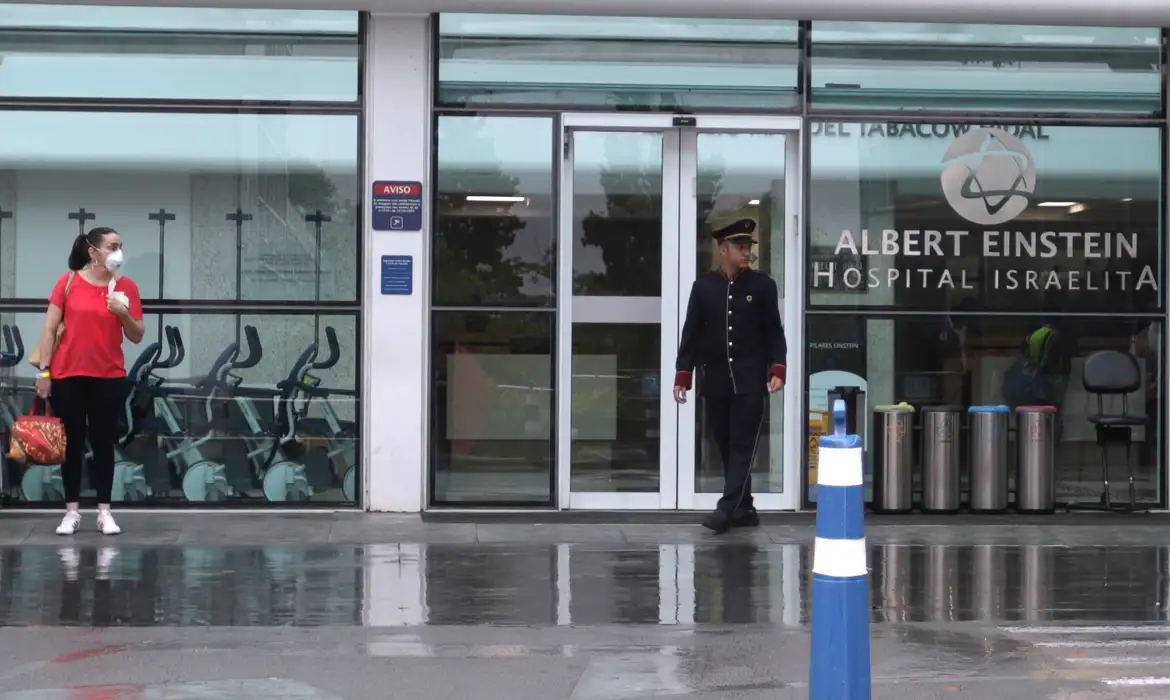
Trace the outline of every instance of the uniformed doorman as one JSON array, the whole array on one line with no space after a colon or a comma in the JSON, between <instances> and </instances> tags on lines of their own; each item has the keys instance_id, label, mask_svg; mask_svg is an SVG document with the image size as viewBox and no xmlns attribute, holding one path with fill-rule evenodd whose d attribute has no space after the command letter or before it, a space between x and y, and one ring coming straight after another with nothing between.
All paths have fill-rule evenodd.
<instances>
[{"instance_id":1,"label":"uniformed doorman","mask_svg":"<svg viewBox=\"0 0 1170 700\"><path fill-rule=\"evenodd\" d=\"M756 224L744 218L711 234L718 243L720 269L700 276L692 286L676 364L675 401L685 403L696 366L700 373L700 392L705 400L707 417L724 465L725 486L715 511L703 519L703 526L720 534L732 527L759 525L751 491L751 469L771 394L782 390L786 377L786 342L780 316L778 288L773 278L750 268Z\"/></svg>"}]
</instances>

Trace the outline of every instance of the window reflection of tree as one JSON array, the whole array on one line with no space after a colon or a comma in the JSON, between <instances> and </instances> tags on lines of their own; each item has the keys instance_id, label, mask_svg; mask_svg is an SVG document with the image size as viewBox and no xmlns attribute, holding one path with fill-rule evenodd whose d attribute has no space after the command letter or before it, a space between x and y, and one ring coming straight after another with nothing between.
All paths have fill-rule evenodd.
<instances>
[{"instance_id":1,"label":"window reflection of tree","mask_svg":"<svg viewBox=\"0 0 1170 700\"><path fill-rule=\"evenodd\" d=\"M604 194L604 210L573 213L580 220L582 245L599 247L604 270L595 272L574 272L574 295L661 296L661 279L663 206L662 173L660 165L657 169L602 167L599 178ZM622 162L622 154L617 152L620 144L609 138L604 140L607 162Z\"/></svg>"},{"instance_id":2,"label":"window reflection of tree","mask_svg":"<svg viewBox=\"0 0 1170 700\"><path fill-rule=\"evenodd\" d=\"M434 251L435 260L434 301L436 305L484 305L547 301L550 296L553 265L552 244L537 231L528 234L535 237L538 250L529 256L515 250L515 245L530 223L516 213L526 213L531 202L468 201L467 196L519 197L520 180L497 168L473 169L447 167L440 171ZM468 153L484 150L495 153L494 144L474 144L462 136L447 146L440 142L440 147ZM468 119L464 117L445 117L442 119Z\"/></svg>"}]
</instances>

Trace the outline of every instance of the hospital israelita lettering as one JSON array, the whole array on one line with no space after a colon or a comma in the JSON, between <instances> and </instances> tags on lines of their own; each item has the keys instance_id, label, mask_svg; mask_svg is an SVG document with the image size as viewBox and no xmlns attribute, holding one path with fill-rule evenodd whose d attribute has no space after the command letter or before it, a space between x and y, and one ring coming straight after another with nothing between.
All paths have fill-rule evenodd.
<instances>
[{"instance_id":1,"label":"hospital israelita lettering","mask_svg":"<svg viewBox=\"0 0 1170 700\"><path fill-rule=\"evenodd\" d=\"M949 207L963 220L986 228L979 230L914 230L843 230L829 258L810 261L813 289L845 291L880 288L929 289L977 289L999 291L1158 292L1154 267L1142 262L1155 259L1155 253L1139 258L1138 233L1048 230L1004 230L999 227L1017 218L1028 208L1036 183L1035 161L1019 135L994 127L980 127L959 134L943 156L940 186ZM969 271L961 261L982 257L978 282L969 278ZM870 265L868 258L883 256L890 264ZM991 259L1014 259L1020 263L1016 268ZM1069 213L1083 211L1083 205L1068 204ZM949 261L960 261L958 269L948 269Z\"/></svg>"},{"instance_id":2,"label":"hospital israelita lettering","mask_svg":"<svg viewBox=\"0 0 1170 700\"><path fill-rule=\"evenodd\" d=\"M1103 232L1032 232L987 230L973 233L965 230L930 231L863 230L857 235L845 229L835 247L832 261L813 261L813 288L833 288L835 280L850 290L884 287L976 289L967 271L909 265L880 268L840 262L847 259L859 260L874 256L889 256L899 258L936 257L940 259L969 257L974 253L984 258L1051 259L1087 260L1138 259L1138 234ZM1107 264L1101 269L1062 269L1058 263L1047 270L1027 269L991 269L990 288L1005 290L1131 291L1158 290L1152 265L1143 265L1136 269L1109 269Z\"/></svg>"}]
</instances>

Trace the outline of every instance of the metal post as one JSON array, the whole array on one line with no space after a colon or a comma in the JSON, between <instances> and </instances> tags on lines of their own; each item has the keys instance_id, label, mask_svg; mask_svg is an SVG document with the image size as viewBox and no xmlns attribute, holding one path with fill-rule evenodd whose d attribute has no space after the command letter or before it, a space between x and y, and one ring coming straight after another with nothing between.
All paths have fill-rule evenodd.
<instances>
[{"instance_id":1,"label":"metal post","mask_svg":"<svg viewBox=\"0 0 1170 700\"><path fill-rule=\"evenodd\" d=\"M3 220L13 218L13 211L7 210L0 208L0 227L2 227ZM3 286L2 268L0 268L0 290ZM15 296L15 288L12 294L12 296ZM0 240L0 245L2 245L2 240ZM2 239L1 235L0 239Z\"/></svg>"},{"instance_id":2,"label":"metal post","mask_svg":"<svg viewBox=\"0 0 1170 700\"><path fill-rule=\"evenodd\" d=\"M235 273L236 301L242 300L242 232L244 221L252 221L253 215L245 212L238 206L235 211L226 214L226 220L235 222L235 244L236 250ZM235 320L235 342L241 343L241 316L236 313Z\"/></svg>"},{"instance_id":3,"label":"metal post","mask_svg":"<svg viewBox=\"0 0 1170 700\"><path fill-rule=\"evenodd\" d=\"M331 217L318 209L313 213L304 216L305 221L315 224L315 285L314 302L320 302L321 264L322 234L322 223L331 221ZM314 315L315 331L315 339L319 334L319 330L320 314Z\"/></svg>"},{"instance_id":4,"label":"metal post","mask_svg":"<svg viewBox=\"0 0 1170 700\"><path fill-rule=\"evenodd\" d=\"M833 404L834 434L820 437L819 446L817 528L813 562L812 633L810 669L810 700L869 700L871 696L871 676L869 631L870 615L866 541L864 533L864 483L861 436L846 434L846 410L844 401L836 400Z\"/></svg>"},{"instance_id":5,"label":"metal post","mask_svg":"<svg viewBox=\"0 0 1170 700\"><path fill-rule=\"evenodd\" d=\"M68 219L78 221L79 231L79 235L84 235L86 222L92 220L96 219L96 214L88 211L83 207L77 211L68 213Z\"/></svg>"},{"instance_id":6,"label":"metal post","mask_svg":"<svg viewBox=\"0 0 1170 700\"><path fill-rule=\"evenodd\" d=\"M157 212L148 214L148 219L152 221L157 221L159 225L159 267L158 271L159 275L158 279L159 299L166 298L164 285L165 255L165 226L168 221L173 221L177 218L175 214L167 212L163 207Z\"/></svg>"}]
</instances>

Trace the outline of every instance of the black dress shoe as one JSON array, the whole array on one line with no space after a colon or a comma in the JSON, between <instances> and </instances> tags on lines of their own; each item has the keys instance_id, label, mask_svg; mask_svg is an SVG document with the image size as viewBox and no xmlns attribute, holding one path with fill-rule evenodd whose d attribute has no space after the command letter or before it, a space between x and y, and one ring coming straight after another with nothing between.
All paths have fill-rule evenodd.
<instances>
[{"instance_id":1,"label":"black dress shoe","mask_svg":"<svg viewBox=\"0 0 1170 700\"><path fill-rule=\"evenodd\" d=\"M717 509L713 512L703 518L702 526L712 531L716 534L724 534L731 526L731 518L723 511Z\"/></svg>"},{"instance_id":2,"label":"black dress shoe","mask_svg":"<svg viewBox=\"0 0 1170 700\"><path fill-rule=\"evenodd\" d=\"M760 523L759 515L754 507L750 507L737 510L731 518L731 527L758 527Z\"/></svg>"}]
</instances>

